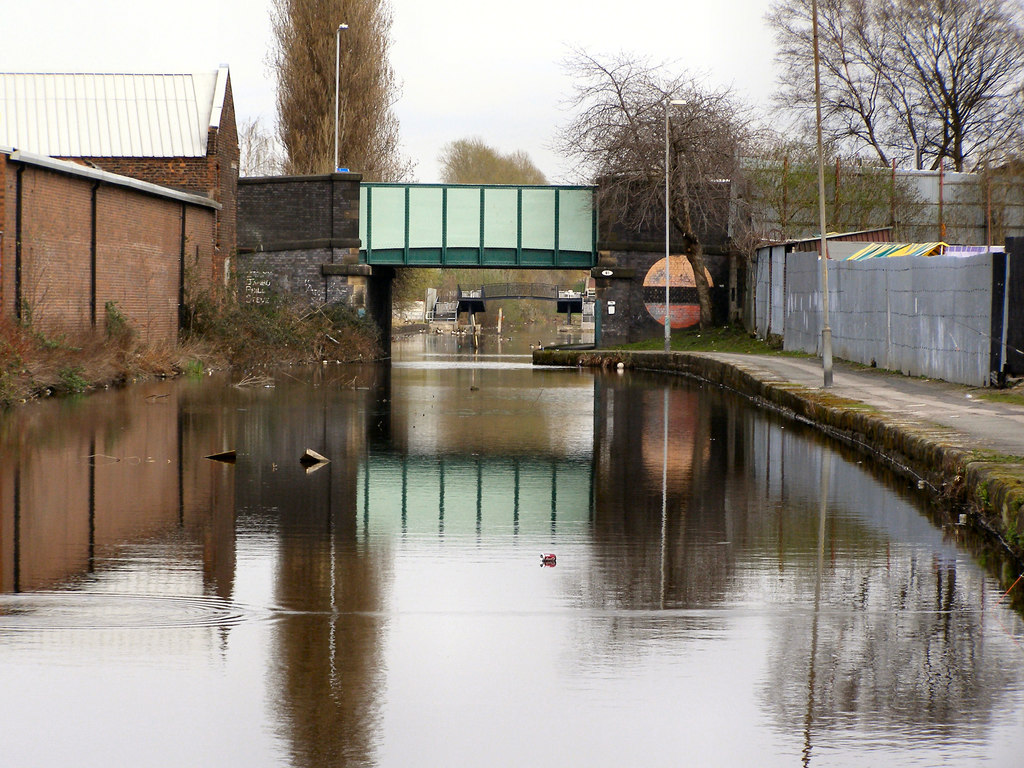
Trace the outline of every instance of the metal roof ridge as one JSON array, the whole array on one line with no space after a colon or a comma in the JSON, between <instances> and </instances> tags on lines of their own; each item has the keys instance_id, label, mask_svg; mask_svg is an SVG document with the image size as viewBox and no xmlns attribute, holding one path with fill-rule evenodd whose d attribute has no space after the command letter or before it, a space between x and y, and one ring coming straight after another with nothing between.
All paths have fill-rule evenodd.
<instances>
[{"instance_id":1,"label":"metal roof ridge","mask_svg":"<svg viewBox=\"0 0 1024 768\"><path fill-rule=\"evenodd\" d=\"M50 169L58 172L90 178L117 186L128 187L156 196L174 199L220 210L222 205L209 197L182 191L114 173L68 161L11 148L0 147L0 153L7 154L11 161L24 163Z\"/></svg>"},{"instance_id":2,"label":"metal roof ridge","mask_svg":"<svg viewBox=\"0 0 1024 768\"><path fill-rule=\"evenodd\" d=\"M217 78L214 93L214 98L209 123L209 128L219 128L226 93L227 81L229 77L229 71L227 66L220 66L216 72Z\"/></svg>"}]
</instances>

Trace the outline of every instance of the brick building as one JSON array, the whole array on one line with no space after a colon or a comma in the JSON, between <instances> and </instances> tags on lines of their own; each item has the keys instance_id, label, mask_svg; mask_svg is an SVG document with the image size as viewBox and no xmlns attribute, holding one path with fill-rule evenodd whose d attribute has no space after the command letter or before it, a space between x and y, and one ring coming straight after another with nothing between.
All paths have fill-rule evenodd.
<instances>
[{"instance_id":1,"label":"brick building","mask_svg":"<svg viewBox=\"0 0 1024 768\"><path fill-rule=\"evenodd\" d=\"M207 197L171 189L78 164L0 147L0 316L18 320L45 334L75 334L105 330L110 307L125 318L143 342L163 345L176 341L182 308L188 289L208 287L214 271L214 234L220 205Z\"/></svg>"},{"instance_id":2,"label":"brick building","mask_svg":"<svg viewBox=\"0 0 1024 768\"><path fill-rule=\"evenodd\" d=\"M230 77L226 66L216 71L191 74L0 74L0 145L29 153L70 160L94 168L209 198L220 204L216 212L210 280L223 286L236 246L236 206L239 152Z\"/></svg>"}]
</instances>

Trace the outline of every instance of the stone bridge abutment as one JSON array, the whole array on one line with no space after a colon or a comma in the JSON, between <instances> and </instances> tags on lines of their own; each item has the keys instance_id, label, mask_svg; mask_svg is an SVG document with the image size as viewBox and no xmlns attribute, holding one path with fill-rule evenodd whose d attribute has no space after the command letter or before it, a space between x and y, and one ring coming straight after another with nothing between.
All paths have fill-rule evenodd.
<instances>
[{"instance_id":1,"label":"stone bridge abutment","mask_svg":"<svg viewBox=\"0 0 1024 768\"><path fill-rule=\"evenodd\" d=\"M238 256L235 267L239 300L247 302L267 301L273 294L316 305L342 303L370 316L381 329L385 348L390 337L392 268L371 266L360 262L359 205L361 174L335 173L318 176L285 176L242 178L239 182Z\"/></svg>"}]
</instances>

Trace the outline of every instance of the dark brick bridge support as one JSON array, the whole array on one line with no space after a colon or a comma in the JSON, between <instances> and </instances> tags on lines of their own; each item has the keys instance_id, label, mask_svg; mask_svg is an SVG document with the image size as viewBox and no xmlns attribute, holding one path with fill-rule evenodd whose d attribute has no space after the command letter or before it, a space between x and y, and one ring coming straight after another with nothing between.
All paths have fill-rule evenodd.
<instances>
[{"instance_id":1,"label":"dark brick bridge support","mask_svg":"<svg viewBox=\"0 0 1024 768\"><path fill-rule=\"evenodd\" d=\"M240 302L261 302L277 296L307 303L312 306L341 303L369 316L379 326L384 350L389 351L391 326L391 291L394 269L359 264L359 206L361 174L336 173L327 175L241 178L238 189L238 254L236 264L237 289Z\"/></svg>"},{"instance_id":2,"label":"dark brick bridge support","mask_svg":"<svg viewBox=\"0 0 1024 768\"><path fill-rule=\"evenodd\" d=\"M590 271L596 285L598 304L599 346L604 347L664 337L664 326L654 316L648 304L655 304L660 317L664 301L664 282L654 287L645 284L653 267L664 259L664 242L623 244L619 249L600 250L596 267ZM712 280L711 293L713 324L724 324L731 321L741 300L735 288L737 257L717 246L706 249L705 261ZM694 311L699 316L695 287L689 290L673 288L670 300L673 304L685 302L694 306ZM674 245L673 263L685 259Z\"/></svg>"}]
</instances>

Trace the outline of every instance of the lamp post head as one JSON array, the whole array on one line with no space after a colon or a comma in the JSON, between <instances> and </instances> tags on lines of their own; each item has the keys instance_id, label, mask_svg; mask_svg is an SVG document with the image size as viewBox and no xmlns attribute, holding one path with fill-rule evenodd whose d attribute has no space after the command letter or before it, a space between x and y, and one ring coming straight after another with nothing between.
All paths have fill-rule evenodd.
<instances>
[{"instance_id":1,"label":"lamp post head","mask_svg":"<svg viewBox=\"0 0 1024 768\"><path fill-rule=\"evenodd\" d=\"M349 28L347 23L340 23L337 29L340 31L340 30L344 30Z\"/></svg>"}]
</instances>

